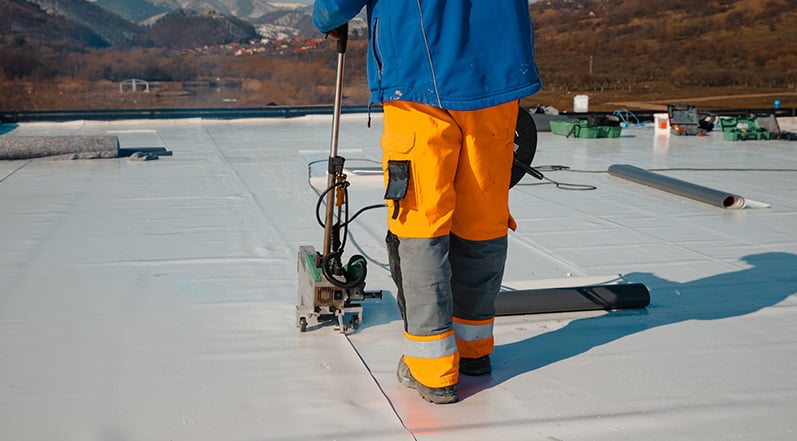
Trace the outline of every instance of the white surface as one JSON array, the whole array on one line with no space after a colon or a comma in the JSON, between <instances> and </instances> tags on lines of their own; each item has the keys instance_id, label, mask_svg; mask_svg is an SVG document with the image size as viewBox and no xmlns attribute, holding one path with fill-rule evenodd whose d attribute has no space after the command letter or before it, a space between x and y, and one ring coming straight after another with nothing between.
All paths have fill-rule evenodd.
<instances>
[{"instance_id":1,"label":"white surface","mask_svg":"<svg viewBox=\"0 0 797 441\"><path fill-rule=\"evenodd\" d=\"M0 258L0 439L18 440L305 440L310 439L461 440L465 439L550 440L795 439L797 403L797 205L795 144L783 141L724 142L719 131L703 137L654 136L653 128L626 129L620 139L585 140L541 133L534 165L559 164L582 170L603 171L616 162L657 170L664 174L769 204L768 208L723 210L599 173L544 172L555 181L596 185L595 191L566 191L526 178L511 193L512 212L520 228L511 234L505 286L521 287L621 279L648 285L653 301L647 310L500 317L497 321L493 376L460 380L461 403L432 406L395 382L395 366L401 351L401 321L392 299L394 288L386 269L384 209L367 212L356 220L346 254L363 253L369 258L368 288L385 290L384 301L365 303L364 325L348 338L327 328L300 335L295 326L297 246L320 246L322 235L313 213L325 166L329 147L330 117L293 119L225 121L198 120L43 123L19 125L14 134L121 134L122 145L165 145L175 156L144 162L121 160L0 162L0 228L4 233ZM381 176L373 172L379 161L380 115L374 115L374 127L367 130L363 114L342 117L340 153L347 158L353 210L382 201Z\"/></svg>"}]
</instances>

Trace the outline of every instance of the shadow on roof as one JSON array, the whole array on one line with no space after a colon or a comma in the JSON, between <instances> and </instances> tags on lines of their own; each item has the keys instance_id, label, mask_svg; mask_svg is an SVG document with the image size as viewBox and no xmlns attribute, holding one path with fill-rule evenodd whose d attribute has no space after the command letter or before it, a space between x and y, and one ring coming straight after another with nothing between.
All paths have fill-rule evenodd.
<instances>
[{"instance_id":1,"label":"shadow on roof","mask_svg":"<svg viewBox=\"0 0 797 441\"><path fill-rule=\"evenodd\" d=\"M630 273L624 277L630 282L642 283L651 288L651 304L646 310L631 310L613 311L601 316L574 320L562 328L513 343L496 346L494 350L496 360L507 366L493 372L491 381L481 383L481 388L488 388L504 382L514 377L575 356L627 336L650 329L692 320L716 320L747 315L776 304L797 292L797 280L791 275L797 264L797 255L783 252L773 252L745 256L741 259L752 266L746 269L730 272L682 283L667 280L650 273ZM471 390L469 394L475 394L479 390Z\"/></svg>"}]
</instances>

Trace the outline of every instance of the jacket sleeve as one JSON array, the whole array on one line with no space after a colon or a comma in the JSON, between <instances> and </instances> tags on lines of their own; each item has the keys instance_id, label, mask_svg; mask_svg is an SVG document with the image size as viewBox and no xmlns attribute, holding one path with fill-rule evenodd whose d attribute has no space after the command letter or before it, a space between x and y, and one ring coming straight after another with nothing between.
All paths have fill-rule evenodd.
<instances>
[{"instance_id":1,"label":"jacket sleeve","mask_svg":"<svg viewBox=\"0 0 797 441\"><path fill-rule=\"evenodd\" d=\"M315 0L312 17L314 25L323 33L327 33L348 22L357 15L369 0Z\"/></svg>"}]
</instances>

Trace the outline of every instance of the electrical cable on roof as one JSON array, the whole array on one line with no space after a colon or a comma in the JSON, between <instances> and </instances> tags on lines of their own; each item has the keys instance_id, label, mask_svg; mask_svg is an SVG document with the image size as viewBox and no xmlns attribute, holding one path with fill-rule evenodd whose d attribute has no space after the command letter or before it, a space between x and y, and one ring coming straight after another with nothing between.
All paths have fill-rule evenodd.
<instances>
[{"instance_id":1,"label":"electrical cable on roof","mask_svg":"<svg viewBox=\"0 0 797 441\"><path fill-rule=\"evenodd\" d=\"M543 179L549 182L535 183L530 183L526 184L522 183L516 185L529 186L554 184L556 188L563 190L582 191L596 190L598 188L596 186L587 184L576 184L560 182L551 179L544 175Z\"/></svg>"},{"instance_id":2,"label":"electrical cable on roof","mask_svg":"<svg viewBox=\"0 0 797 441\"><path fill-rule=\"evenodd\" d=\"M720 172L731 171L754 172L797 172L797 169L775 168L711 168L689 167L675 167L671 168L650 168L644 170L653 172L656 171L716 171ZM587 170L573 169L568 166L558 165L545 165L536 167L535 168L542 171L567 171L575 173L608 173L608 170Z\"/></svg>"},{"instance_id":3,"label":"electrical cable on roof","mask_svg":"<svg viewBox=\"0 0 797 441\"><path fill-rule=\"evenodd\" d=\"M555 165L548 166L533 167L539 174L539 178L549 182L526 184L517 184L520 185L524 185L528 186L535 185L541 185L554 184L559 189L565 190L582 191L594 190L598 187L587 184L575 184L559 182L551 179L550 178L539 173L541 171L556 171L569 170L569 166Z\"/></svg>"},{"instance_id":4,"label":"electrical cable on roof","mask_svg":"<svg viewBox=\"0 0 797 441\"><path fill-rule=\"evenodd\" d=\"M777 169L755 168L705 168L685 167L683 168L656 168L646 169L646 171L736 171L759 172L797 172L797 169ZM564 190L573 190L580 191L597 189L596 186L585 184L574 184L557 182L544 175L543 179L549 182L535 183L520 183L516 185L530 186L554 184L558 188ZM607 174L609 170L583 170L573 169L568 166L562 165L543 165L535 167L536 170L548 172L557 171L567 171L577 173L590 173Z\"/></svg>"},{"instance_id":5,"label":"electrical cable on roof","mask_svg":"<svg viewBox=\"0 0 797 441\"><path fill-rule=\"evenodd\" d=\"M686 167L684 168L655 168L647 169L647 171L737 171L760 172L797 172L797 169L782 169L778 168L774 169L758 168L702 168Z\"/></svg>"},{"instance_id":6,"label":"electrical cable on roof","mask_svg":"<svg viewBox=\"0 0 797 441\"><path fill-rule=\"evenodd\" d=\"M320 191L313 186L311 181L312 177L312 165L319 163L328 163L329 159L321 159L308 162L308 185L318 196L316 207L316 220L321 227L325 229L325 224L320 215L321 206L325 203L325 196L330 192L340 187L344 194L343 199L345 201L343 209L343 214L338 216L338 221L334 227L343 232L343 238L341 242L341 248L347 244L349 239L349 225L362 213L369 210L379 208L386 207L386 204L374 204L362 208L350 216L349 213L347 185L337 184L325 189L324 191ZM380 262L367 254L352 236L351 239L355 247L365 259L388 271L390 270L388 264ZM381 164L380 162L371 159L363 158L353 158L356 160Z\"/></svg>"},{"instance_id":7,"label":"electrical cable on roof","mask_svg":"<svg viewBox=\"0 0 797 441\"><path fill-rule=\"evenodd\" d=\"M313 186L311 182L312 177L312 166L318 163L328 163L328 157L323 159L315 160L308 162L307 167L307 181L309 186L315 191L318 196L321 193ZM372 159L364 158L353 158L349 160L357 161L370 162L381 165L381 163Z\"/></svg>"},{"instance_id":8,"label":"electrical cable on roof","mask_svg":"<svg viewBox=\"0 0 797 441\"><path fill-rule=\"evenodd\" d=\"M334 188L338 187L338 185L326 189L322 192L320 192L312 185L310 181L312 177L312 165L319 163L324 163L328 162L328 159L322 159L309 162L308 165L308 184L316 193L319 196L316 207L316 215L317 221L322 228L324 227L324 223L321 219L319 210L324 201L324 196ZM346 213L347 219L339 227L346 227L358 217L362 213L369 210L386 207L387 206L383 203L381 204L375 204L364 207L360 209L352 215L348 217L348 211ZM379 164L379 162L371 159L361 158L353 158L352 160L377 163ZM347 194L347 189L343 188L341 189ZM345 209L348 210L348 206Z\"/></svg>"},{"instance_id":9,"label":"electrical cable on roof","mask_svg":"<svg viewBox=\"0 0 797 441\"><path fill-rule=\"evenodd\" d=\"M621 120L621 124L623 128L636 127L643 127L645 126L634 113L629 110L625 109L618 109L620 110L615 110L612 114L617 117ZM630 122L630 119L633 119L633 123Z\"/></svg>"}]
</instances>

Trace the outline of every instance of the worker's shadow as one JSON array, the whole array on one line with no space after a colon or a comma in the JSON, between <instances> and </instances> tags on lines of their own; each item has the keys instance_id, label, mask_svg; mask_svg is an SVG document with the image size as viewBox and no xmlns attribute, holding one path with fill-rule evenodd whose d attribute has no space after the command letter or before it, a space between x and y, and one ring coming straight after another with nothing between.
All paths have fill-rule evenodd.
<instances>
[{"instance_id":1,"label":"worker's shadow","mask_svg":"<svg viewBox=\"0 0 797 441\"><path fill-rule=\"evenodd\" d=\"M474 394L483 389L489 388L522 374L577 356L590 350L630 335L661 326L674 324L689 320L716 320L746 315L776 304L797 292L797 255L783 252L773 252L746 256L742 259L750 268L717 275L684 283L675 282L660 278L650 273L633 273L625 275L627 281L646 284L651 293L651 304L647 309L614 311L598 316L573 320L564 327L513 343L497 345L494 350L493 363L494 369L491 377L471 377L460 384L461 398Z\"/></svg>"}]
</instances>

